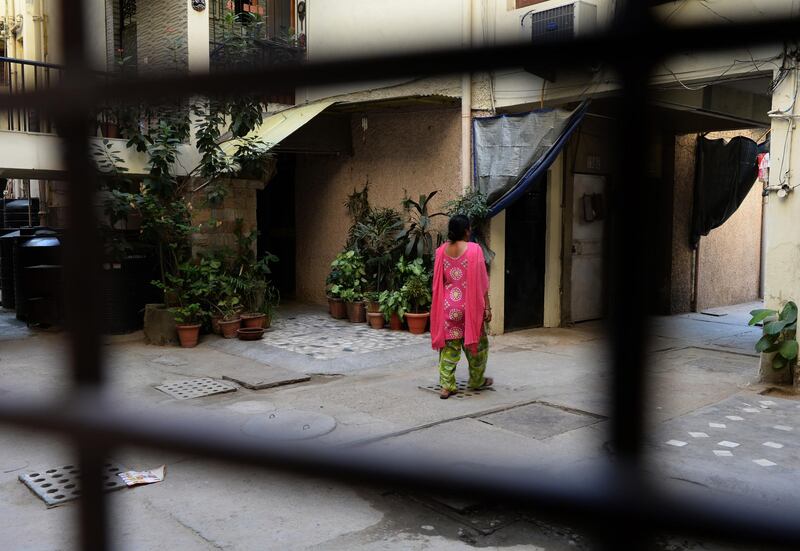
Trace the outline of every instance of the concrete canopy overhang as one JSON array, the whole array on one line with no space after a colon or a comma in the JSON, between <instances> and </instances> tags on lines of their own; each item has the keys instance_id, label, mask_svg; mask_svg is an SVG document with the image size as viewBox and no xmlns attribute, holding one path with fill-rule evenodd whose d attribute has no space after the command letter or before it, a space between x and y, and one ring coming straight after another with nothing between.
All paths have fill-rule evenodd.
<instances>
[{"instance_id":1,"label":"concrete canopy overhang","mask_svg":"<svg viewBox=\"0 0 800 551\"><path fill-rule=\"evenodd\" d=\"M325 100L293 107L273 114L264 118L262 123L254 130L245 136L245 139L259 139L265 144L268 150L273 149L336 102L328 100ZM243 139L229 139L219 144L221 148L227 155L233 155L244 141Z\"/></svg>"}]
</instances>

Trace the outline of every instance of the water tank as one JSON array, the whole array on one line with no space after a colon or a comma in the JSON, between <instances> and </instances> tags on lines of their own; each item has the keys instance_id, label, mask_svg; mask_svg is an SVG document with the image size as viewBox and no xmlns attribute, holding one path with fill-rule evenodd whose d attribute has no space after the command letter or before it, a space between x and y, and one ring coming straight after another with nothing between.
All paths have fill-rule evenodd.
<instances>
[{"instance_id":1,"label":"water tank","mask_svg":"<svg viewBox=\"0 0 800 551\"><path fill-rule=\"evenodd\" d=\"M2 300L2 308L15 309L14 271L14 256L13 252L15 243L20 235L20 230L12 231L6 231L4 235L0 236L0 293Z\"/></svg>"},{"instance_id":2,"label":"water tank","mask_svg":"<svg viewBox=\"0 0 800 551\"><path fill-rule=\"evenodd\" d=\"M38 225L39 219L39 201L37 197L32 199L19 199L6 201L3 211L3 227L8 228L16 228L29 227L33 225ZM29 203L30 205L30 213L29 210Z\"/></svg>"},{"instance_id":3,"label":"water tank","mask_svg":"<svg viewBox=\"0 0 800 551\"><path fill-rule=\"evenodd\" d=\"M38 229L31 235L26 235L27 231L21 231L21 235L17 239L14 248L14 282L17 319L30 323L40 323L41 319L29 319L31 298L36 302L46 302L45 306L38 305L38 311L47 308L53 311L58 310L57 305L60 301L61 291L60 275L61 255L61 240L53 230Z\"/></svg>"}]
</instances>

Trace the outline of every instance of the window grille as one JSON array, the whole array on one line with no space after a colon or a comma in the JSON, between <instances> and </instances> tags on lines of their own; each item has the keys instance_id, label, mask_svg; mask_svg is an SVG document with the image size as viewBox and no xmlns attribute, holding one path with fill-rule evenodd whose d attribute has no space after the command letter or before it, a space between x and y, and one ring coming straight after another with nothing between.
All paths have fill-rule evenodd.
<instances>
[{"instance_id":1,"label":"window grille","mask_svg":"<svg viewBox=\"0 0 800 551\"><path fill-rule=\"evenodd\" d=\"M238 70L235 74L124 78L106 81L92 78L84 45L86 0L62 0L61 21L66 67L58 83L48 89L29 89L20 94L0 94L0 109L47 111L62 137L69 176L69 235L64 271L70 345L68 359L74 384L72 390L58 399L4 397L0 404L0 422L70 438L76 446L83 486L78 519L83 550L97 550L110 548L107 499L102 486L104 460L110 448L126 445L158 447L284 471L361 483L394 484L430 491L457 492L514 503L570 525L579 524L592 530L601 546L612 551L642 549L659 533L687 534L757 546L773 545L789 549L800 549L800 525L791 509L764 511L746 504L695 497L691 500L660 492L642 470L647 391L644 355L647 332L645 305L657 282L631 267L646 266L650 247L649 191L640 185L640 175L645 174L646 140L634 138L647 132L648 77L653 67L670 53L712 51L795 40L800 32L800 18L666 28L651 19L650 2L640 0L617 1L615 23L600 34L553 42L407 54ZM179 418L164 419L151 413L131 410L109 399L104 391L106 380L100 333L101 309L96 291L100 256L95 237L94 172L90 161L88 120L93 107L109 98L146 101L175 97L225 94L236 81L237 89L269 94L278 86L306 86L520 67L531 59L553 67L581 66L589 54L615 68L622 84L614 139L625 156L617 159L619 177L609 204L610 235L606 258L609 304L608 332L612 361L608 392L612 403L611 438L616 460L601 471L552 481L530 473L487 471L480 476L468 475L422 457L408 461L361 450L297 447L278 442L258 441Z\"/></svg>"}]
</instances>

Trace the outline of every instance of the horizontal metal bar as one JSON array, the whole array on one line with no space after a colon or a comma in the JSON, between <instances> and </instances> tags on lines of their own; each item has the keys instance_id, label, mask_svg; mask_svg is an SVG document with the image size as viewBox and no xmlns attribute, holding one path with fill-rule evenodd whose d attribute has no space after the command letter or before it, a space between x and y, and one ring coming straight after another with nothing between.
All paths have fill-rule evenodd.
<instances>
[{"instance_id":1,"label":"horizontal metal bar","mask_svg":"<svg viewBox=\"0 0 800 551\"><path fill-rule=\"evenodd\" d=\"M64 70L64 66L48 63L30 60L0 56L0 63L7 63L38 67L49 68L60 70Z\"/></svg>"},{"instance_id":2,"label":"horizontal metal bar","mask_svg":"<svg viewBox=\"0 0 800 551\"><path fill-rule=\"evenodd\" d=\"M146 408L90 388L82 388L65 401L44 401L34 396L6 396L0 403L0 422L83 440L92 439L108 447L139 446L190 453L282 471L346 482L429 492L441 491L508 503L588 529L600 529L611 522L643 523L665 533L698 535L717 540L769 544L796 550L800 545L800 528L792 507L784 506L778 509L761 507L750 500L739 502L727 495L722 498L694 495L691 500L682 499L655 487L636 471L623 464L602 463L593 471L582 466L580 471L560 473L557 477L540 469L486 468L479 458L459 457L459 465L443 462L412 449L404 452L366 447L331 446L316 442L301 443L253 438L242 433L239 421L221 418L211 413L199 417L196 409Z\"/></svg>"},{"instance_id":3,"label":"horizontal metal bar","mask_svg":"<svg viewBox=\"0 0 800 551\"><path fill-rule=\"evenodd\" d=\"M616 29L563 42L505 45L468 49L450 49L275 66L210 74L196 74L181 76L148 76L114 79L106 84L88 81L79 88L70 88L66 83L60 87L16 97L0 96L0 106L36 105L44 109L74 111L64 98L79 94L98 104L105 100L157 101L180 96L225 95L242 92L262 93L296 87L379 80L400 77L418 77L524 66L533 59L538 66L563 67L584 65L592 61L604 61L613 65L623 58L630 62L640 58L644 66L653 64L653 60L671 53L713 51L771 43L777 44L800 36L800 17L737 24L719 24L674 28L652 25L626 32Z\"/></svg>"}]
</instances>

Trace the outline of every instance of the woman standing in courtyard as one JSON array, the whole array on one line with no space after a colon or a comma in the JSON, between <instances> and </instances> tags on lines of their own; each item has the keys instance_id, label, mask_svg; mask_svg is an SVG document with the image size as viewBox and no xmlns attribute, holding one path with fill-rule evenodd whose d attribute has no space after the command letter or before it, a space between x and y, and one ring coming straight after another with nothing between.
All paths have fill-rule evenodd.
<instances>
[{"instance_id":1,"label":"woman standing in courtyard","mask_svg":"<svg viewBox=\"0 0 800 551\"><path fill-rule=\"evenodd\" d=\"M488 358L488 340L483 323L491 321L491 311L488 294L488 276L482 250L478 244L469 242L471 231L469 219L462 215L455 215L450 219L448 227L448 241L436 250L433 281L433 297L431 311L431 336L433 349L439 350L440 398L446 399L457 392L455 372L463 347L469 366L469 387L474 389L489 387L494 381L484 375Z\"/></svg>"}]
</instances>

